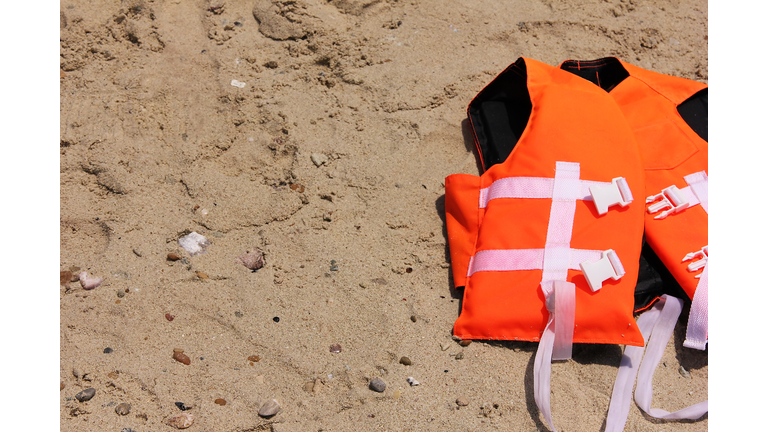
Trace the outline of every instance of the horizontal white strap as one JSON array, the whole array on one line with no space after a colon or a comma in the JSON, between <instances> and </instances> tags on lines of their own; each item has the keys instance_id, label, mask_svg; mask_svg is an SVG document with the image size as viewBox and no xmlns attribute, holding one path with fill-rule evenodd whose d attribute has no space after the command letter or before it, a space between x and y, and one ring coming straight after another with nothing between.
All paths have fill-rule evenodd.
<instances>
[{"instance_id":1,"label":"horizontal white strap","mask_svg":"<svg viewBox=\"0 0 768 432\"><path fill-rule=\"evenodd\" d=\"M480 208L485 208L490 200L502 198L553 199L554 178L530 177L508 177L494 181L490 186L480 190L479 205ZM590 187L611 185L611 182L604 182L580 180L569 180L574 183L572 188L568 188L568 196L559 196L558 199L582 200L591 201L592 199Z\"/></svg>"},{"instance_id":2,"label":"horizontal white strap","mask_svg":"<svg viewBox=\"0 0 768 432\"><path fill-rule=\"evenodd\" d=\"M479 271L508 271L531 270L543 270L545 249L507 249L505 250L487 250L479 251L471 258L467 275L468 277ZM561 260L570 270L580 270L580 263L587 261L595 261L601 258L604 251L563 248L558 248L557 259Z\"/></svg>"}]
</instances>

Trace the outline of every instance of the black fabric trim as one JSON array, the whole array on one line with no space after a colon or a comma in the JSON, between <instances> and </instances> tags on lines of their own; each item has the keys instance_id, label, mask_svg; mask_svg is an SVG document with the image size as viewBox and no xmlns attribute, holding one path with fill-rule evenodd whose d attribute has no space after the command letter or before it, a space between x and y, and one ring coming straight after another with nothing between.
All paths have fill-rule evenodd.
<instances>
[{"instance_id":1,"label":"black fabric trim","mask_svg":"<svg viewBox=\"0 0 768 432\"><path fill-rule=\"evenodd\" d=\"M468 108L468 115L470 119L478 148L481 154L483 165L486 170L492 166L506 160L518 141L526 126L532 110L532 105L527 86L527 72L524 59L520 58L505 70L482 90L472 101Z\"/></svg>"},{"instance_id":2,"label":"black fabric trim","mask_svg":"<svg viewBox=\"0 0 768 432\"><path fill-rule=\"evenodd\" d=\"M678 112L691 129L699 135L704 141L708 141L708 88L705 88L692 96L677 107Z\"/></svg>"},{"instance_id":3,"label":"black fabric trim","mask_svg":"<svg viewBox=\"0 0 768 432\"><path fill-rule=\"evenodd\" d=\"M629 74L618 59L614 57L608 57L599 59L587 61L577 60L571 60L565 61L560 68L583 78L602 88L607 92L609 92L625 79L630 76Z\"/></svg>"},{"instance_id":4,"label":"black fabric trim","mask_svg":"<svg viewBox=\"0 0 768 432\"><path fill-rule=\"evenodd\" d=\"M635 289L635 296L634 310L637 311L645 308L658 297L665 294L680 298L686 301L690 300L685 292L650 246L644 242L639 263L639 267L638 280Z\"/></svg>"}]
</instances>

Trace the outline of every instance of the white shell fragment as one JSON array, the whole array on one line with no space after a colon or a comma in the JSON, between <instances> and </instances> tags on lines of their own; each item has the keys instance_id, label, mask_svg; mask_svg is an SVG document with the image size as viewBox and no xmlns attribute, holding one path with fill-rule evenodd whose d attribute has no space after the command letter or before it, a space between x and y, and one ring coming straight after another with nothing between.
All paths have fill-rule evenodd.
<instances>
[{"instance_id":1,"label":"white shell fragment","mask_svg":"<svg viewBox=\"0 0 768 432\"><path fill-rule=\"evenodd\" d=\"M96 277L89 277L87 273L84 271L79 274L79 280L82 287L86 290L90 290L94 289L99 286L102 282L104 278Z\"/></svg>"},{"instance_id":2,"label":"white shell fragment","mask_svg":"<svg viewBox=\"0 0 768 432\"><path fill-rule=\"evenodd\" d=\"M412 377L407 377L407 381L411 386L415 386L420 385L420 383Z\"/></svg>"},{"instance_id":3,"label":"white shell fragment","mask_svg":"<svg viewBox=\"0 0 768 432\"><path fill-rule=\"evenodd\" d=\"M235 87L242 88L244 88L246 84L245 82L241 82L235 79L234 78L231 82L231 85Z\"/></svg>"},{"instance_id":4,"label":"white shell fragment","mask_svg":"<svg viewBox=\"0 0 768 432\"><path fill-rule=\"evenodd\" d=\"M192 256L199 254L205 253L207 248L211 243L203 236L195 232L192 232L186 236L179 238L178 242L181 247L185 250Z\"/></svg>"}]
</instances>

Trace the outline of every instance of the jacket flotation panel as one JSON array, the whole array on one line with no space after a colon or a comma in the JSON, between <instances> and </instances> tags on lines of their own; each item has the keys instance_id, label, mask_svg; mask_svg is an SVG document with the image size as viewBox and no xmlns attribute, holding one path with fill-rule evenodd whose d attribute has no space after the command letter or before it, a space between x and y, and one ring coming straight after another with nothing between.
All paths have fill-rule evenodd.
<instances>
[{"instance_id":1,"label":"jacket flotation panel","mask_svg":"<svg viewBox=\"0 0 768 432\"><path fill-rule=\"evenodd\" d=\"M454 326L454 335L464 339L540 340L549 316L545 301L554 281L566 281L575 284L575 321L572 342L643 345L643 340L633 317L634 291L642 242L644 178L641 157L631 129L613 98L592 83L564 70L522 57L504 71L473 100L468 111L479 152L486 155L481 162L489 168L479 177L461 173L446 178L446 218L455 286L465 286L461 313ZM592 198L591 187L611 189L622 198L637 197L638 201L623 207L619 204L600 214ZM604 280L601 289L594 291L581 269L581 263L601 265L611 271L623 271L623 277Z\"/></svg>"}]
</instances>

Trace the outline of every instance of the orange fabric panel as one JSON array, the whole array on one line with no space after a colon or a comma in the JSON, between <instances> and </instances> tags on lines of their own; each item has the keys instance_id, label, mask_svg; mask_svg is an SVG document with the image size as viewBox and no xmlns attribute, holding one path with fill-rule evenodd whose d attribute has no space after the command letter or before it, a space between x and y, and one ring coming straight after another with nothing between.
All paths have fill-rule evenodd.
<instances>
[{"instance_id":1,"label":"orange fabric panel","mask_svg":"<svg viewBox=\"0 0 768 432\"><path fill-rule=\"evenodd\" d=\"M446 211L446 222L454 286L464 286L470 258L474 253L479 223L479 177L463 174L454 174L445 179L446 197L445 201Z\"/></svg>"}]
</instances>

